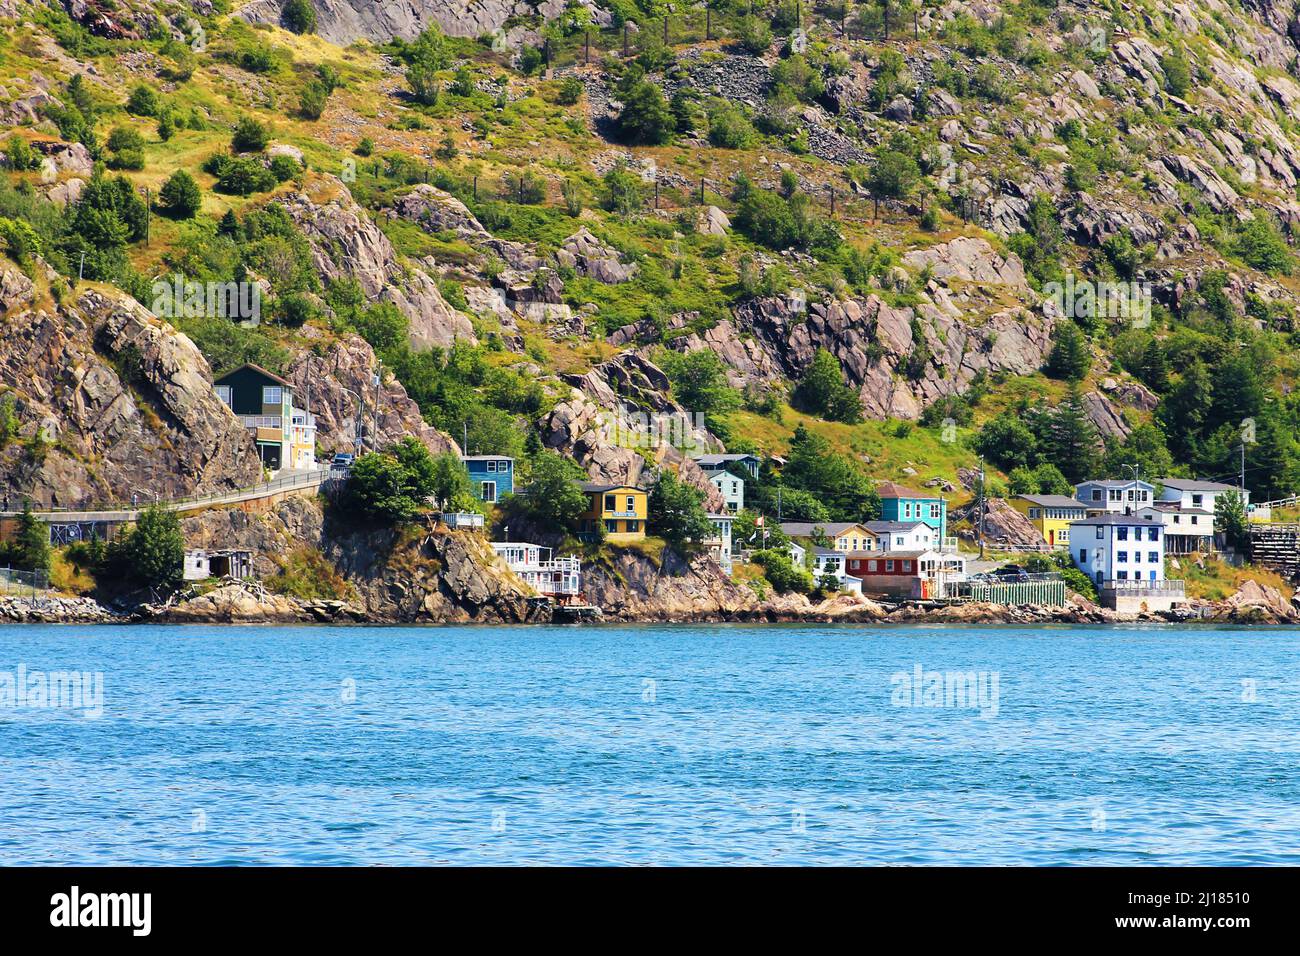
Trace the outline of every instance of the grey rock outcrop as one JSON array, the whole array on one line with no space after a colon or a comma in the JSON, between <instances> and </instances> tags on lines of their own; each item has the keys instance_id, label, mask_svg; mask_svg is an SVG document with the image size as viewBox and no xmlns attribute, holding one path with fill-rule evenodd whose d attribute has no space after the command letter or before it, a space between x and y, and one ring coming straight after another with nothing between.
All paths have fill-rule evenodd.
<instances>
[{"instance_id":1,"label":"grey rock outcrop","mask_svg":"<svg viewBox=\"0 0 1300 956\"><path fill-rule=\"evenodd\" d=\"M0 385L13 397L23 443L11 443L0 455L0 483L7 492L30 496L36 505L65 507L128 499L134 489L167 497L248 487L260 478L260 464L248 431L213 392L211 369L191 341L124 296L92 290L51 311L29 305L11 309L0 345Z\"/></svg>"},{"instance_id":2,"label":"grey rock outcrop","mask_svg":"<svg viewBox=\"0 0 1300 956\"><path fill-rule=\"evenodd\" d=\"M306 189L279 200L297 226L301 228L311 244L314 262L323 279L355 278L370 300L391 302L409 319L411 344L417 348L448 347L457 339L476 341L471 320L451 307L442 296L435 281L422 269L402 263L388 238L353 199L346 187L332 176L311 182Z\"/></svg>"}]
</instances>

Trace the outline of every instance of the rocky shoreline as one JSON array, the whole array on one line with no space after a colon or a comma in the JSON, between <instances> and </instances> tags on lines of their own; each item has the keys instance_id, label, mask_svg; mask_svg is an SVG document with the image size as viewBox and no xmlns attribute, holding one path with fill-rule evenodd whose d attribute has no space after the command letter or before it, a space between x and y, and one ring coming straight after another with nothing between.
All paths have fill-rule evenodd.
<instances>
[{"instance_id":1,"label":"rocky shoreline","mask_svg":"<svg viewBox=\"0 0 1300 956\"><path fill-rule=\"evenodd\" d=\"M1249 582L1226 601L1191 605L1163 613L1120 615L1074 594L1064 606L1004 606L979 602L938 606L910 602L890 604L841 595L816 603L779 599L731 608L658 610L621 608L593 623L650 624L747 623L756 624L862 624L899 625L948 624L964 625L1091 624L1300 624L1300 611L1275 589ZM513 623L552 624L552 608L545 601L533 601L531 614L512 622L498 618L467 619L462 615L398 615L368 612L363 606L342 600L305 600L271 593L238 582L175 602L109 607L89 597L0 597L0 624L220 624L263 625L325 624L342 625L442 625L456 623L505 624ZM555 623L571 623L571 617L556 615Z\"/></svg>"}]
</instances>

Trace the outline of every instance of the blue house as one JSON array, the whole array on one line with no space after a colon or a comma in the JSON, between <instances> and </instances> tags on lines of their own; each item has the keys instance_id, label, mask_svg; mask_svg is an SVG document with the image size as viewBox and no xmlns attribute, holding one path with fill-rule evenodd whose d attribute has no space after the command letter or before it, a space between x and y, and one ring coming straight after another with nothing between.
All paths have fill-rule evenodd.
<instances>
[{"instance_id":1,"label":"blue house","mask_svg":"<svg viewBox=\"0 0 1300 956\"><path fill-rule=\"evenodd\" d=\"M467 456L462 459L469 475L474 495L483 502L496 503L502 495L513 493L514 458L502 456L479 455Z\"/></svg>"},{"instance_id":2,"label":"blue house","mask_svg":"<svg viewBox=\"0 0 1300 956\"><path fill-rule=\"evenodd\" d=\"M882 504L882 521L921 522L938 532L941 544L946 535L947 504L945 499L938 495L910 488L891 482L885 482L877 488Z\"/></svg>"}]
</instances>

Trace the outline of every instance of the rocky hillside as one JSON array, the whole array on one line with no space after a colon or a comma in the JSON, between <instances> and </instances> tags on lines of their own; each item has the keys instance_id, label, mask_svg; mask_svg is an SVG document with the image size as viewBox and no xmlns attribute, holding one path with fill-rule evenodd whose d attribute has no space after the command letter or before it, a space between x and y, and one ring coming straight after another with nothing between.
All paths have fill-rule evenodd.
<instances>
[{"instance_id":1,"label":"rocky hillside","mask_svg":"<svg viewBox=\"0 0 1300 956\"><path fill-rule=\"evenodd\" d=\"M1282 4L1050 2L762 3L663 4L657 0L382 0L0 1L1 304L8 333L0 342L0 485L43 504L82 505L159 487L166 495L236 487L260 474L247 437L210 393L211 376L250 360L292 380L320 420L320 454L352 448L358 432L383 449L412 434L430 450L513 455L524 482L559 460L596 481L650 484L666 471L697 490L704 510L724 507L691 453L756 450L776 463L746 490L749 510L817 520L872 517L874 484L885 479L948 488L960 506L983 459L995 492L1060 492L1073 480L1139 467L1144 475L1235 476L1244 445L1247 482L1261 499L1300 491L1295 232L1300 223L1300 19ZM347 574L368 607L461 606L462 593L444 579L396 596L385 573L306 527L302 538ZM256 325L205 313L157 315L156 280L255 283L265 307ZM523 500L491 516L501 529L547 511ZM704 600L739 609L749 599L713 585ZM442 562L438 543L424 540L421 561ZM566 541L564 522L539 532ZM525 614L502 597L501 617Z\"/></svg>"}]
</instances>

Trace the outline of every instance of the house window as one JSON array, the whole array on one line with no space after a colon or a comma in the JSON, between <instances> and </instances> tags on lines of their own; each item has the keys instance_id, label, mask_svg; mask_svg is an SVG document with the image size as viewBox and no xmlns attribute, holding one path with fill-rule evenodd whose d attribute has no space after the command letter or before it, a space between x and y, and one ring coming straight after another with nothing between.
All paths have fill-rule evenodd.
<instances>
[{"instance_id":1,"label":"house window","mask_svg":"<svg viewBox=\"0 0 1300 956\"><path fill-rule=\"evenodd\" d=\"M640 523L638 519L630 519L626 521L626 527L628 532L640 532Z\"/></svg>"},{"instance_id":2,"label":"house window","mask_svg":"<svg viewBox=\"0 0 1300 956\"><path fill-rule=\"evenodd\" d=\"M604 500L604 510L608 512L614 512L616 509L616 495L605 495Z\"/></svg>"},{"instance_id":3,"label":"house window","mask_svg":"<svg viewBox=\"0 0 1300 956\"><path fill-rule=\"evenodd\" d=\"M635 500L634 496L626 496L626 512L635 512Z\"/></svg>"},{"instance_id":4,"label":"house window","mask_svg":"<svg viewBox=\"0 0 1300 956\"><path fill-rule=\"evenodd\" d=\"M1063 543L1069 543L1069 529L1062 529L1058 532L1057 539Z\"/></svg>"},{"instance_id":5,"label":"house window","mask_svg":"<svg viewBox=\"0 0 1300 956\"><path fill-rule=\"evenodd\" d=\"M216 386L216 393L219 399L228 406L230 406L232 401L232 395L230 386Z\"/></svg>"},{"instance_id":6,"label":"house window","mask_svg":"<svg viewBox=\"0 0 1300 956\"><path fill-rule=\"evenodd\" d=\"M1096 531L1096 539L1100 540L1104 538L1104 528L1101 526L1097 526Z\"/></svg>"},{"instance_id":7,"label":"house window","mask_svg":"<svg viewBox=\"0 0 1300 956\"><path fill-rule=\"evenodd\" d=\"M1040 509L1036 508L1029 508L1029 517L1032 519L1038 519L1040 516Z\"/></svg>"},{"instance_id":8,"label":"house window","mask_svg":"<svg viewBox=\"0 0 1300 956\"><path fill-rule=\"evenodd\" d=\"M1148 553L1148 558L1151 563L1159 563L1160 558L1158 552L1153 551Z\"/></svg>"},{"instance_id":9,"label":"house window","mask_svg":"<svg viewBox=\"0 0 1300 956\"><path fill-rule=\"evenodd\" d=\"M1081 549L1079 553L1079 560L1081 564L1087 564L1087 549Z\"/></svg>"},{"instance_id":10,"label":"house window","mask_svg":"<svg viewBox=\"0 0 1300 956\"><path fill-rule=\"evenodd\" d=\"M1199 494L1192 494L1192 503L1193 507L1201 507L1203 502L1203 495Z\"/></svg>"},{"instance_id":11,"label":"house window","mask_svg":"<svg viewBox=\"0 0 1300 956\"><path fill-rule=\"evenodd\" d=\"M901 546L905 544L905 538L901 536L895 538L896 545Z\"/></svg>"},{"instance_id":12,"label":"house window","mask_svg":"<svg viewBox=\"0 0 1300 956\"><path fill-rule=\"evenodd\" d=\"M875 560L869 560L867 564L867 571L873 573L878 571L878 562Z\"/></svg>"},{"instance_id":13,"label":"house window","mask_svg":"<svg viewBox=\"0 0 1300 956\"><path fill-rule=\"evenodd\" d=\"M895 562L891 559L892 560L886 560L885 565L885 569L886 573L894 571L894 566Z\"/></svg>"},{"instance_id":14,"label":"house window","mask_svg":"<svg viewBox=\"0 0 1300 956\"><path fill-rule=\"evenodd\" d=\"M1198 523L1198 516L1192 515L1190 518L1190 523L1194 525Z\"/></svg>"},{"instance_id":15,"label":"house window","mask_svg":"<svg viewBox=\"0 0 1300 956\"><path fill-rule=\"evenodd\" d=\"M1157 541L1159 536L1159 529L1156 527L1148 528L1148 541Z\"/></svg>"},{"instance_id":16,"label":"house window","mask_svg":"<svg viewBox=\"0 0 1300 956\"><path fill-rule=\"evenodd\" d=\"M1127 580L1128 576L1128 572L1125 570L1121 570L1117 572L1117 578L1120 580Z\"/></svg>"},{"instance_id":17,"label":"house window","mask_svg":"<svg viewBox=\"0 0 1300 956\"><path fill-rule=\"evenodd\" d=\"M496 481L483 481L481 484L481 491L480 498L485 502L496 502Z\"/></svg>"},{"instance_id":18,"label":"house window","mask_svg":"<svg viewBox=\"0 0 1300 956\"><path fill-rule=\"evenodd\" d=\"M942 509L940 504L932 504L930 507L930 517L937 519L941 517Z\"/></svg>"},{"instance_id":19,"label":"house window","mask_svg":"<svg viewBox=\"0 0 1300 956\"><path fill-rule=\"evenodd\" d=\"M1118 551L1116 554L1116 559L1117 563L1127 563L1128 559L1128 551Z\"/></svg>"},{"instance_id":20,"label":"house window","mask_svg":"<svg viewBox=\"0 0 1300 956\"><path fill-rule=\"evenodd\" d=\"M1093 488L1091 495L1091 500L1096 501L1101 501L1101 493L1100 489Z\"/></svg>"},{"instance_id":21,"label":"house window","mask_svg":"<svg viewBox=\"0 0 1300 956\"><path fill-rule=\"evenodd\" d=\"M606 533L618 533L618 522L615 520L606 520L605 523Z\"/></svg>"},{"instance_id":22,"label":"house window","mask_svg":"<svg viewBox=\"0 0 1300 956\"><path fill-rule=\"evenodd\" d=\"M1128 529L1124 527L1117 528L1117 540L1124 541L1128 540Z\"/></svg>"},{"instance_id":23,"label":"house window","mask_svg":"<svg viewBox=\"0 0 1300 956\"><path fill-rule=\"evenodd\" d=\"M1173 524L1180 524L1180 516L1176 514L1173 517ZM1195 523L1195 517L1192 518L1193 523Z\"/></svg>"},{"instance_id":24,"label":"house window","mask_svg":"<svg viewBox=\"0 0 1300 956\"><path fill-rule=\"evenodd\" d=\"M276 406L283 404L283 395L281 386L265 386L262 390L262 404L265 406Z\"/></svg>"},{"instance_id":25,"label":"house window","mask_svg":"<svg viewBox=\"0 0 1300 956\"><path fill-rule=\"evenodd\" d=\"M486 471L490 473L495 473L497 470L497 461L488 461L486 464Z\"/></svg>"},{"instance_id":26,"label":"house window","mask_svg":"<svg viewBox=\"0 0 1300 956\"><path fill-rule=\"evenodd\" d=\"M905 572L910 572L912 569L912 560L903 560L902 565L902 570Z\"/></svg>"}]
</instances>

